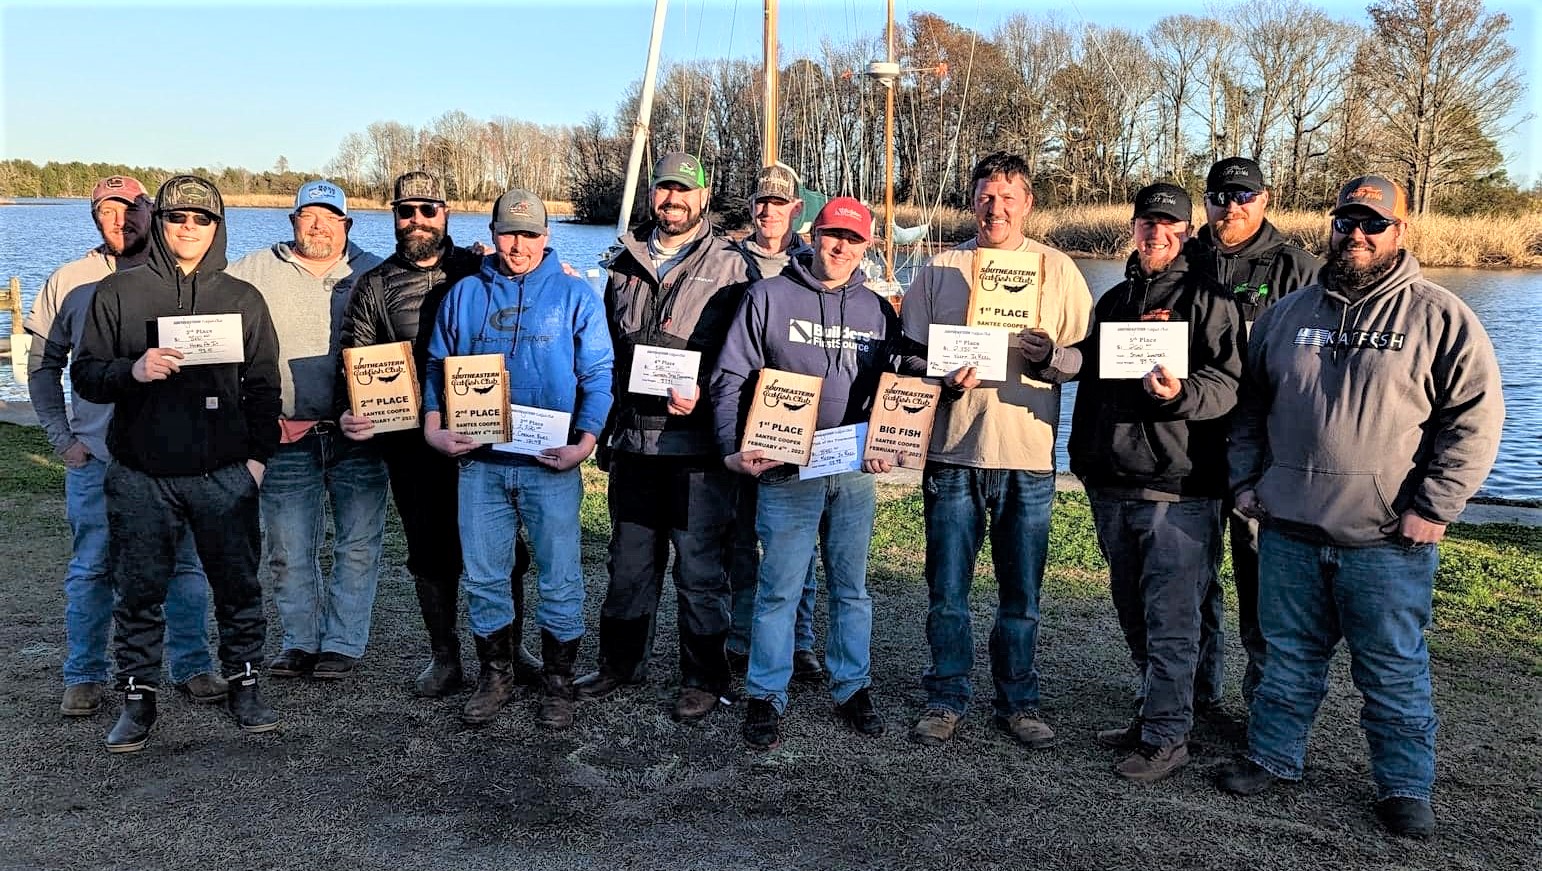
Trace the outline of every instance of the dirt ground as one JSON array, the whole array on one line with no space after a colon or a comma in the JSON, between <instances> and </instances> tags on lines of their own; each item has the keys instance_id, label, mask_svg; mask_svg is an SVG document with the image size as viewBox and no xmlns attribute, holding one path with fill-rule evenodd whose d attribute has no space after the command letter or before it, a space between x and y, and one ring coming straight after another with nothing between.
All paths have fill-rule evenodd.
<instances>
[{"instance_id":1,"label":"dirt ground","mask_svg":"<svg viewBox=\"0 0 1542 871\"><path fill-rule=\"evenodd\" d=\"M1517 869L1537 867L1542 853L1542 666L1526 653L1438 643L1435 673L1441 716L1437 838L1424 844L1385 837L1377 825L1358 708L1342 655L1313 740L1306 782L1246 801L1214 790L1209 773L1232 753L1238 736L1199 731L1194 764L1174 779L1148 788L1123 783L1110 772L1113 755L1095 746L1092 733L1127 717L1133 678L1101 580L1086 571L1058 568L1046 586L1040 660L1046 715L1061 737L1054 749L1028 753L994 730L978 707L953 745L929 750L906 742L905 730L924 705L918 677L927 660L919 554L880 547L872 565L875 692L891 729L883 739L865 740L837 726L823 688L805 686L794 693L782 747L773 753L748 752L737 737L742 707L721 710L699 726L672 723L674 621L663 617L649 686L581 707L574 730L553 736L533 727L534 697L524 694L489 729L466 730L455 716L464 697L435 702L412 699L406 687L424 659L425 641L393 524L369 651L360 674L339 684L272 680L266 686L285 727L269 736L243 736L219 708L200 707L167 692L150 746L142 753L114 756L101 747L117 705L93 718L66 721L57 714L63 635L61 576L70 551L60 496L2 494L5 622L0 627L0 868L479 869L485 868L722 869L754 868L1317 869ZM584 516L590 619L604 591L602 507L592 494ZM976 595L977 682L990 687L984 652L993 594L987 565ZM586 640L580 667L593 665L593 636ZM1233 643L1231 681L1234 693L1241 652Z\"/></svg>"}]
</instances>

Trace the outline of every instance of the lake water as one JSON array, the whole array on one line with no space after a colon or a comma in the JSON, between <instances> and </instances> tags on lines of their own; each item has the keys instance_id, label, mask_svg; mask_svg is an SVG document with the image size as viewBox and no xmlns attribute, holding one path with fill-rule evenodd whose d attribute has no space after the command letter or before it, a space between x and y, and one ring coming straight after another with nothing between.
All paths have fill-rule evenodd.
<instances>
[{"instance_id":1,"label":"lake water","mask_svg":"<svg viewBox=\"0 0 1542 871\"><path fill-rule=\"evenodd\" d=\"M1534 331L1542 324L1542 271L1427 269L1425 275L1459 295L1477 314L1495 343L1502 370L1507 412L1499 460L1481 492L1488 496L1511 499L1542 499L1542 362L1533 350ZM58 265L78 257L99 242L84 200L24 200L20 204L0 207L0 280L21 277L25 311L47 275ZM229 215L229 252L231 260L290 235L286 209L232 208ZM592 266L614 240L613 228L556 223L552 224L552 245L562 259L584 270ZM394 249L393 225L387 212L357 211L351 238L363 248L384 255ZM1080 259L1079 265L1096 295L1122 279L1123 262ZM450 234L460 244L489 240L486 216L451 213ZM16 383L9 366L0 366L0 399L26 400L26 386ZM1058 465L1065 469L1065 426L1061 431ZM1063 419L1069 422L1074 386L1065 397ZM9 331L8 315L0 314L0 329Z\"/></svg>"}]
</instances>

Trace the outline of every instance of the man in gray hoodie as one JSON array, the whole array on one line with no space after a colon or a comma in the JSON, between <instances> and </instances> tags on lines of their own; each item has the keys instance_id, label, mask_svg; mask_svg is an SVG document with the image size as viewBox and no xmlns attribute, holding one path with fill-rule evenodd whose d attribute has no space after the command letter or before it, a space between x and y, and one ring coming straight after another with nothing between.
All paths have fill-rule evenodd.
<instances>
[{"instance_id":1,"label":"man in gray hoodie","mask_svg":"<svg viewBox=\"0 0 1542 871\"><path fill-rule=\"evenodd\" d=\"M1487 475L1496 456L1504 412L1499 371L1491 343L1474 313L1453 294L1423 278L1417 260L1401 247L1406 227L1406 196L1397 184L1380 176L1351 179L1341 190L1334 210L1327 261L1316 283L1292 294L1259 316L1249 339L1247 375L1229 457L1237 509L1261 520L1259 621L1270 652L1250 708L1248 752L1217 778L1220 789L1245 796L1302 776L1309 732L1327 688L1327 670L1340 637L1350 650L1352 678L1364 697L1361 721L1367 734L1380 823L1397 836L1429 837L1435 825L1430 799L1434 781L1436 724L1424 631L1431 619L1436 544Z\"/></svg>"}]
</instances>

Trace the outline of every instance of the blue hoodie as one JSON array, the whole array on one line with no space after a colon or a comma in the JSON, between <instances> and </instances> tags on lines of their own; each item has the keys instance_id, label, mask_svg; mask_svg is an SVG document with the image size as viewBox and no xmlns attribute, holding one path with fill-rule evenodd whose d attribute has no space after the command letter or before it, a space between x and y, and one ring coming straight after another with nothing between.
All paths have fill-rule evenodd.
<instances>
[{"instance_id":1,"label":"blue hoodie","mask_svg":"<svg viewBox=\"0 0 1542 871\"><path fill-rule=\"evenodd\" d=\"M612 406L613 349L606 318L597 295L583 280L566 274L552 248L547 248L539 265L524 276L510 277L498 272L496 255L485 257L479 273L456 282L440 305L429 342L424 403L425 413L444 410L444 359L449 356L503 353L509 374L510 401L514 404L572 413L570 444L581 431L599 436ZM483 448L475 453L476 458L515 463L524 458Z\"/></svg>"}]
</instances>

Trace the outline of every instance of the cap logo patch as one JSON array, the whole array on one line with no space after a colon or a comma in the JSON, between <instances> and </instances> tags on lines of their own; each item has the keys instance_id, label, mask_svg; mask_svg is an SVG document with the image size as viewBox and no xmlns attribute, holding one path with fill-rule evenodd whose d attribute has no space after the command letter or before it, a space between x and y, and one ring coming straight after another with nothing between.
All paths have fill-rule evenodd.
<instances>
[{"instance_id":1,"label":"cap logo patch","mask_svg":"<svg viewBox=\"0 0 1542 871\"><path fill-rule=\"evenodd\" d=\"M508 209L507 214L511 216L523 216L528 217L532 213L530 203L521 201L512 204Z\"/></svg>"},{"instance_id":2,"label":"cap logo patch","mask_svg":"<svg viewBox=\"0 0 1542 871\"><path fill-rule=\"evenodd\" d=\"M104 186L111 189L120 189L125 186L122 177L118 176L114 176L107 179L103 182Z\"/></svg>"},{"instance_id":3,"label":"cap logo patch","mask_svg":"<svg viewBox=\"0 0 1542 871\"><path fill-rule=\"evenodd\" d=\"M861 215L852 209L842 207L835 210L835 213L840 216L857 220L861 220Z\"/></svg>"},{"instance_id":4,"label":"cap logo patch","mask_svg":"<svg viewBox=\"0 0 1542 871\"><path fill-rule=\"evenodd\" d=\"M1371 185L1363 185L1352 192L1347 199L1352 200L1366 200L1380 202L1384 200L1384 193L1379 187Z\"/></svg>"},{"instance_id":5,"label":"cap logo patch","mask_svg":"<svg viewBox=\"0 0 1542 871\"><path fill-rule=\"evenodd\" d=\"M1231 166L1226 168L1225 175L1229 177L1234 176L1248 176L1249 174L1248 168L1241 166Z\"/></svg>"}]
</instances>

